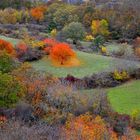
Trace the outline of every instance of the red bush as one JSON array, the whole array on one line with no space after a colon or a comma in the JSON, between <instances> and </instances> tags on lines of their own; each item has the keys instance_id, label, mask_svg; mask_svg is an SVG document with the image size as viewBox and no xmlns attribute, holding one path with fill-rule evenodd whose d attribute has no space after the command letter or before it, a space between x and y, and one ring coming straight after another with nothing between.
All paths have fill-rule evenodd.
<instances>
[{"instance_id":1,"label":"red bush","mask_svg":"<svg viewBox=\"0 0 140 140\"><path fill-rule=\"evenodd\" d=\"M52 47L58 43L56 40L49 38L48 38L43 41L46 45L48 47Z\"/></svg>"},{"instance_id":2,"label":"red bush","mask_svg":"<svg viewBox=\"0 0 140 140\"><path fill-rule=\"evenodd\" d=\"M44 50L45 54L49 55L51 51L51 47L45 47Z\"/></svg>"},{"instance_id":3,"label":"red bush","mask_svg":"<svg viewBox=\"0 0 140 140\"><path fill-rule=\"evenodd\" d=\"M20 43L16 46L17 56L18 57L19 57L26 53L28 48L25 43Z\"/></svg>"},{"instance_id":4,"label":"red bush","mask_svg":"<svg viewBox=\"0 0 140 140\"><path fill-rule=\"evenodd\" d=\"M12 44L4 40L0 39L0 51L5 51L9 54L14 54L15 51Z\"/></svg>"}]
</instances>

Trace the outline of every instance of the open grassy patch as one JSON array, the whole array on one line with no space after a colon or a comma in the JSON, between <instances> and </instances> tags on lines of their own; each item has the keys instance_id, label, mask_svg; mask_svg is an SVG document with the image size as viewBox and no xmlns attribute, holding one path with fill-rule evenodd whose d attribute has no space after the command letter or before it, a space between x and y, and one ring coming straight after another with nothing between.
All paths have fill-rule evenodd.
<instances>
[{"instance_id":1,"label":"open grassy patch","mask_svg":"<svg viewBox=\"0 0 140 140\"><path fill-rule=\"evenodd\" d=\"M118 87L109 89L108 92L109 90L108 96L111 104L114 110L120 113L122 113L131 114L133 110L138 109L140 109L140 80L136 80L138 81L133 81Z\"/></svg>"},{"instance_id":2,"label":"open grassy patch","mask_svg":"<svg viewBox=\"0 0 140 140\"><path fill-rule=\"evenodd\" d=\"M94 73L101 72L105 71L110 70L114 67L112 66L116 67L114 66L119 63L119 64L123 63L122 64L126 62L129 63L129 61L118 59L110 57L103 56L94 54L90 54L78 51L77 54L77 56L81 63L80 66L70 67L57 67L53 66L48 57L47 56L42 59L38 61L31 62L32 66L36 69L40 71L44 71L45 72L54 74L55 76L64 77L68 75L69 74L73 75L77 77L83 77L88 75L92 75Z\"/></svg>"},{"instance_id":3,"label":"open grassy patch","mask_svg":"<svg viewBox=\"0 0 140 140\"><path fill-rule=\"evenodd\" d=\"M67 63L66 61L64 65L62 65L59 63L55 61L49 60L52 61L53 66L60 68L60 67L64 68L63 67L65 68L76 67L80 66L81 62L76 58L71 58ZM48 61L48 58L45 59Z\"/></svg>"}]
</instances>

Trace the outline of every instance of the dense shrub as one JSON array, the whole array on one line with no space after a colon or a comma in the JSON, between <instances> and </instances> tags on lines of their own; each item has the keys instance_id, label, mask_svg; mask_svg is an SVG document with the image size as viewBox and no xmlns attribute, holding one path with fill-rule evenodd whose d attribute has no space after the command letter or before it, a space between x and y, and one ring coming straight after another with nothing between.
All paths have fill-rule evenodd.
<instances>
[{"instance_id":1,"label":"dense shrub","mask_svg":"<svg viewBox=\"0 0 140 140\"><path fill-rule=\"evenodd\" d=\"M53 18L55 23L57 24L57 28L60 29L61 29L66 25L72 22L78 22L79 18L76 14L75 12L76 6L71 5L67 5L66 7L64 4L62 8L58 8L56 12L53 14L54 18Z\"/></svg>"},{"instance_id":2,"label":"dense shrub","mask_svg":"<svg viewBox=\"0 0 140 140\"><path fill-rule=\"evenodd\" d=\"M23 83L24 87L27 87L25 88L26 90L26 98L30 104L35 104L39 102L42 98L43 93L46 91L47 86L55 82L56 80L55 78L50 75L51 76L44 74L46 73L40 73L34 70L28 63L24 63L22 66L17 69L12 72L12 76L13 74L19 81L19 82Z\"/></svg>"},{"instance_id":3,"label":"dense shrub","mask_svg":"<svg viewBox=\"0 0 140 140\"><path fill-rule=\"evenodd\" d=\"M101 51L102 48L105 42L105 40L103 36L100 35L96 37L92 42L92 46L91 46L93 50L98 52Z\"/></svg>"},{"instance_id":4,"label":"dense shrub","mask_svg":"<svg viewBox=\"0 0 140 140\"><path fill-rule=\"evenodd\" d=\"M93 119L92 115L88 114L84 114L84 115L79 116L75 118L71 118L70 120L66 122L66 126L65 126L64 130L66 134L66 136L68 140L72 139L81 140L88 140L93 139L97 140L101 139L116 140L117 140L117 135L112 131L107 129L106 125L103 119L99 116L98 116L94 118Z\"/></svg>"},{"instance_id":5,"label":"dense shrub","mask_svg":"<svg viewBox=\"0 0 140 140\"><path fill-rule=\"evenodd\" d=\"M97 74L95 74L88 78L89 77L85 77L84 79L86 84L87 82L87 86L88 88L95 87L114 87L119 84L121 83L113 79L113 77L111 73L107 74L109 73L101 73L99 74L95 75Z\"/></svg>"},{"instance_id":6,"label":"dense shrub","mask_svg":"<svg viewBox=\"0 0 140 140\"><path fill-rule=\"evenodd\" d=\"M14 104L18 102L17 101L21 98L19 97L22 97L24 93L24 89L21 84L21 83L18 82L15 78L8 74L2 74L0 71L0 107L13 107Z\"/></svg>"},{"instance_id":7,"label":"dense shrub","mask_svg":"<svg viewBox=\"0 0 140 140\"><path fill-rule=\"evenodd\" d=\"M105 36L105 37L109 35L109 30L108 29L109 25L107 21L104 19L100 20L93 20L92 23L91 27L93 35L96 36L100 35Z\"/></svg>"},{"instance_id":8,"label":"dense shrub","mask_svg":"<svg viewBox=\"0 0 140 140\"><path fill-rule=\"evenodd\" d=\"M18 66L18 62L16 62L16 60L8 54L4 52L1 52L0 55L0 70L2 73L6 73L10 72L15 68Z\"/></svg>"},{"instance_id":9,"label":"dense shrub","mask_svg":"<svg viewBox=\"0 0 140 140\"><path fill-rule=\"evenodd\" d=\"M46 16L46 20L49 26L48 26L50 31L55 28L60 29L62 29L65 25L70 23L73 22L77 22L79 19L75 11L77 7L77 6L64 3L58 2L53 2L52 4L48 6L48 8Z\"/></svg>"},{"instance_id":10,"label":"dense shrub","mask_svg":"<svg viewBox=\"0 0 140 140\"><path fill-rule=\"evenodd\" d=\"M126 43L122 43L118 50L117 51L113 51L112 54L113 56L117 57L126 58L124 59L129 59L133 60L134 59L135 61L136 58L134 54L133 48L128 44Z\"/></svg>"},{"instance_id":11,"label":"dense shrub","mask_svg":"<svg viewBox=\"0 0 140 140\"><path fill-rule=\"evenodd\" d=\"M46 47L51 47L51 48L55 46L57 43L58 45L58 41L54 40L56 39L47 38L42 41L45 43Z\"/></svg>"},{"instance_id":12,"label":"dense shrub","mask_svg":"<svg viewBox=\"0 0 140 140\"><path fill-rule=\"evenodd\" d=\"M21 44L18 44L16 48L17 57L20 61L25 62L26 61L30 61L39 60L41 57L42 59L43 53L40 49L39 51L37 47L33 48L29 47L24 43L19 43Z\"/></svg>"},{"instance_id":13,"label":"dense shrub","mask_svg":"<svg viewBox=\"0 0 140 140\"><path fill-rule=\"evenodd\" d=\"M85 40L88 41L93 41L94 39L95 38L91 35L86 35Z\"/></svg>"},{"instance_id":14,"label":"dense shrub","mask_svg":"<svg viewBox=\"0 0 140 140\"><path fill-rule=\"evenodd\" d=\"M80 40L84 39L85 35L85 30L82 24L78 22L73 22L67 25L63 28L62 33L66 36L64 37L69 38L73 40L73 43L77 43L78 40Z\"/></svg>"},{"instance_id":15,"label":"dense shrub","mask_svg":"<svg viewBox=\"0 0 140 140\"><path fill-rule=\"evenodd\" d=\"M8 122L4 124L2 128L0 126L0 137L4 140L22 140L20 139L27 140L47 140L45 139L50 140L64 140L64 139L66 140L64 136L63 138L61 135L61 126L52 126L45 124L38 123L34 125L29 127L28 125L23 125L23 123L19 121L8 121Z\"/></svg>"},{"instance_id":16,"label":"dense shrub","mask_svg":"<svg viewBox=\"0 0 140 140\"><path fill-rule=\"evenodd\" d=\"M137 129L139 130L140 128L140 110L137 109L133 111L132 112L131 116L132 120L132 126Z\"/></svg>"},{"instance_id":17,"label":"dense shrub","mask_svg":"<svg viewBox=\"0 0 140 140\"><path fill-rule=\"evenodd\" d=\"M124 135L127 130L131 125L130 122L131 124L131 120L129 115L116 113L110 112L112 113L108 116L108 120L113 128L114 131L120 135Z\"/></svg>"},{"instance_id":18,"label":"dense shrub","mask_svg":"<svg viewBox=\"0 0 140 140\"><path fill-rule=\"evenodd\" d=\"M115 70L113 75L114 79L119 80L120 80L124 81L129 79L129 73L128 75L127 71L123 70L121 71Z\"/></svg>"},{"instance_id":19,"label":"dense shrub","mask_svg":"<svg viewBox=\"0 0 140 140\"><path fill-rule=\"evenodd\" d=\"M91 112L94 114L99 115L105 118L111 115L109 114L113 112L113 111L111 107L107 96L105 92L101 91L97 91L96 93L95 91L95 94L92 100L93 100L92 107L91 108Z\"/></svg>"},{"instance_id":20,"label":"dense shrub","mask_svg":"<svg viewBox=\"0 0 140 140\"><path fill-rule=\"evenodd\" d=\"M18 59L20 57L25 53L26 53L26 52L28 48L26 44L24 43L21 43L17 44L16 48L17 54Z\"/></svg>"}]
</instances>

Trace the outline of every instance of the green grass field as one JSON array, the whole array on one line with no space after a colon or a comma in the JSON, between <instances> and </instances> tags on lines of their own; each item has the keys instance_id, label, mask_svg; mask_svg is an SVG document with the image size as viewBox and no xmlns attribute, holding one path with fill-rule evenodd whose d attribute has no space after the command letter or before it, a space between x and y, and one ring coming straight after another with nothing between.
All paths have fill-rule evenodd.
<instances>
[{"instance_id":1,"label":"green grass field","mask_svg":"<svg viewBox=\"0 0 140 140\"><path fill-rule=\"evenodd\" d=\"M56 76L63 77L67 76L69 74L73 75L77 77L82 77L86 76L91 75L94 73L106 71L114 69L119 66L127 66L133 63L133 68L135 64L140 66L137 62L133 62L121 59L114 58L110 57L102 56L103 55L92 54L81 52L77 52L77 55L82 64L81 65L77 67L65 68L56 67L52 66L49 60L45 59L44 58L38 61L33 62L31 63L34 68L38 70L53 74ZM21 40L6 37L4 36L0 36L1 39L4 39L10 42L15 45ZM110 44L111 51L113 48L115 49L121 46L118 45L120 44L113 44L112 42L112 45ZM81 42L84 43L88 43L86 42Z\"/></svg>"},{"instance_id":2,"label":"green grass field","mask_svg":"<svg viewBox=\"0 0 140 140\"><path fill-rule=\"evenodd\" d=\"M140 80L135 80L137 81L133 81L118 87L109 89L108 96L111 104L114 110L120 113L123 113L130 114L136 109L140 109Z\"/></svg>"},{"instance_id":3,"label":"green grass field","mask_svg":"<svg viewBox=\"0 0 140 140\"><path fill-rule=\"evenodd\" d=\"M121 64L122 66L123 62L125 66L126 62L128 65L130 62L131 61L121 60L123 59L118 59L110 57L103 56L99 55L86 53L82 52L77 52L78 59L82 62L80 66L76 67L62 68L64 67L54 67L51 63L47 58L44 58L38 61L31 62L32 66L37 70L42 71L53 74L54 75L60 77L64 77L68 75L69 74L73 75L77 77L82 77L86 76L91 75L94 73L96 73L111 70L116 67L117 64ZM136 64L137 66L137 63Z\"/></svg>"},{"instance_id":4,"label":"green grass field","mask_svg":"<svg viewBox=\"0 0 140 140\"><path fill-rule=\"evenodd\" d=\"M102 91L106 92L108 94L108 98L114 111L118 112L122 114L124 113L125 114L129 114L129 115L136 109L140 109L140 80L135 80L114 88L102 89L95 89L87 90L83 90L80 92L85 94L88 96L92 96L90 97L94 96L95 93L99 91L99 92Z\"/></svg>"}]
</instances>

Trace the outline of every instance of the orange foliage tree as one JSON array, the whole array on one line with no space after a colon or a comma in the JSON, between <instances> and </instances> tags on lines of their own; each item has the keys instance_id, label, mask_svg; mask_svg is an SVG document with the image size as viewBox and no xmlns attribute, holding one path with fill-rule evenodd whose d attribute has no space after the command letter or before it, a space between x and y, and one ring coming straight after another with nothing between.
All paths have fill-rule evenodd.
<instances>
[{"instance_id":1,"label":"orange foliage tree","mask_svg":"<svg viewBox=\"0 0 140 140\"><path fill-rule=\"evenodd\" d=\"M94 118L88 113L85 114L75 118L71 118L70 120L66 122L66 124L64 128L64 132L67 138L67 140L72 140L70 139L79 140L101 140L105 139L112 140L118 140L116 133L115 133L111 130L107 129L107 128L103 120L100 116L98 116Z\"/></svg>"},{"instance_id":2,"label":"orange foliage tree","mask_svg":"<svg viewBox=\"0 0 140 140\"><path fill-rule=\"evenodd\" d=\"M5 51L9 54L14 54L15 52L15 51L12 44L4 40L0 39L0 51Z\"/></svg>"},{"instance_id":3,"label":"orange foliage tree","mask_svg":"<svg viewBox=\"0 0 140 140\"><path fill-rule=\"evenodd\" d=\"M44 14L46 11L47 10L46 6L37 6L39 7L32 8L30 14L31 12L31 16L37 21L42 21L44 18Z\"/></svg>"},{"instance_id":4,"label":"orange foliage tree","mask_svg":"<svg viewBox=\"0 0 140 140\"><path fill-rule=\"evenodd\" d=\"M67 63L72 59L70 58L74 58L76 56L75 52L71 49L69 45L65 43L59 43L55 45L52 49L50 55L51 60L61 65L65 65Z\"/></svg>"}]
</instances>

